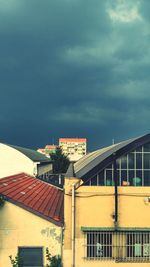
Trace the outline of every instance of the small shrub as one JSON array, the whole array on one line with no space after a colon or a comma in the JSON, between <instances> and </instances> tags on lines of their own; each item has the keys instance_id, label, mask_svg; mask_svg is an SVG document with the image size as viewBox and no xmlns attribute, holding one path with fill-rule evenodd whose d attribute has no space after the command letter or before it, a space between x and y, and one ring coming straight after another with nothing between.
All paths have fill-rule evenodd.
<instances>
[{"instance_id":1,"label":"small shrub","mask_svg":"<svg viewBox=\"0 0 150 267\"><path fill-rule=\"evenodd\" d=\"M12 267L23 267L23 263L21 258L18 253L17 255L13 260L12 256L9 256L11 263Z\"/></svg>"},{"instance_id":2,"label":"small shrub","mask_svg":"<svg viewBox=\"0 0 150 267\"><path fill-rule=\"evenodd\" d=\"M3 196L1 194L0 197L0 207L3 207L5 203L5 200Z\"/></svg>"},{"instance_id":3,"label":"small shrub","mask_svg":"<svg viewBox=\"0 0 150 267\"><path fill-rule=\"evenodd\" d=\"M48 248L46 248L46 258L49 263L45 266L48 267L63 267L62 264L61 257L59 255L55 256L52 256L50 253Z\"/></svg>"}]
</instances>

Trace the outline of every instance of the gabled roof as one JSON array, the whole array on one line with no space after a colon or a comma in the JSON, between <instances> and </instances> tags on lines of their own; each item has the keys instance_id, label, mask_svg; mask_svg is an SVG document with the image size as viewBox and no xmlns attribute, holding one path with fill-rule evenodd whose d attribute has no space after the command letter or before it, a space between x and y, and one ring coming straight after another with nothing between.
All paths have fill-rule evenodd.
<instances>
[{"instance_id":1,"label":"gabled roof","mask_svg":"<svg viewBox=\"0 0 150 267\"><path fill-rule=\"evenodd\" d=\"M63 226L63 216L64 194L62 190L56 187L42 181L36 178L30 176L24 173L22 173L15 175L11 176L0 179L0 194L4 196L9 201L14 204L23 208L59 226Z\"/></svg>"},{"instance_id":2,"label":"gabled roof","mask_svg":"<svg viewBox=\"0 0 150 267\"><path fill-rule=\"evenodd\" d=\"M86 179L86 180L94 175L98 171L99 171L104 168L114 160L114 157L117 158L133 150L147 142L150 142L150 134L146 134L146 135L139 137L131 139L100 149L88 154L82 158L74 164L74 170L76 177Z\"/></svg>"},{"instance_id":3,"label":"gabled roof","mask_svg":"<svg viewBox=\"0 0 150 267\"><path fill-rule=\"evenodd\" d=\"M51 160L44 155L36 151L31 149L18 146L17 146L6 144L6 145L15 149L22 153L33 161L36 162L50 162Z\"/></svg>"}]
</instances>

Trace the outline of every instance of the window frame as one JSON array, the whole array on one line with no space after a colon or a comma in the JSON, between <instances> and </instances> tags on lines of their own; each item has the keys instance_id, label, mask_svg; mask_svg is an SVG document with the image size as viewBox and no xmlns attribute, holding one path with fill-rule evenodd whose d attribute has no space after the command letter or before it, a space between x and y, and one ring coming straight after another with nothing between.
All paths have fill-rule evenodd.
<instances>
[{"instance_id":1,"label":"window frame","mask_svg":"<svg viewBox=\"0 0 150 267\"><path fill-rule=\"evenodd\" d=\"M18 246L18 256L19 254L19 250L22 249L34 249L32 248L37 249L35 248L39 249L39 247L42 251L42 266L37 266L40 267L44 267L44 247L42 246ZM31 267L29 266L24 265L26 266L24 266L23 264L23 267ZM36 265L35 267L37 267Z\"/></svg>"},{"instance_id":2,"label":"window frame","mask_svg":"<svg viewBox=\"0 0 150 267\"><path fill-rule=\"evenodd\" d=\"M128 186L141 187L145 186L150 187L150 180L149 176L148 179L146 173L150 172L150 146L150 142L146 142L148 143L143 144L136 148L130 151L126 152L116 159L117 167L117 174L118 186ZM111 160L111 162L107 164L104 168L97 171L89 178L87 184L85 181L85 185L94 186L113 186L114 184L114 179L113 175L114 171L113 163ZM99 177L102 175L102 177L97 179L97 183L92 181L96 176ZM149 147L148 149L145 149L145 145ZM109 172L109 177L107 177L107 172ZM110 176L112 177L110 180ZM99 180L101 179L102 181Z\"/></svg>"}]
</instances>

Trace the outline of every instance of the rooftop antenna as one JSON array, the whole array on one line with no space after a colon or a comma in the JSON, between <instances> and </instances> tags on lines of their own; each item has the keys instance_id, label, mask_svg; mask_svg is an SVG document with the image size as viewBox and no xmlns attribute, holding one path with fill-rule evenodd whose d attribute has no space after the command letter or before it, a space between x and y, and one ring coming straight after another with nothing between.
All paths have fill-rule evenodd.
<instances>
[{"instance_id":1,"label":"rooftop antenna","mask_svg":"<svg viewBox=\"0 0 150 267\"><path fill-rule=\"evenodd\" d=\"M115 139L113 137L112 141L112 145L116 144L115 143Z\"/></svg>"},{"instance_id":2,"label":"rooftop antenna","mask_svg":"<svg viewBox=\"0 0 150 267\"><path fill-rule=\"evenodd\" d=\"M54 145L55 139L53 136L52 141L53 146Z\"/></svg>"}]
</instances>

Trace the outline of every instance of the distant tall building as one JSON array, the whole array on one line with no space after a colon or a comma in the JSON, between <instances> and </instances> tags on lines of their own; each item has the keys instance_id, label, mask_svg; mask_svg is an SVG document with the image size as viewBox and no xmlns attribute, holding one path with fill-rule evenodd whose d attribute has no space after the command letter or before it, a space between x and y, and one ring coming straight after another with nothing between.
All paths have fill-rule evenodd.
<instances>
[{"instance_id":1,"label":"distant tall building","mask_svg":"<svg viewBox=\"0 0 150 267\"><path fill-rule=\"evenodd\" d=\"M61 147L62 151L65 155L67 155L70 160L71 161L75 162L85 155L86 155L87 151L87 139L85 138L59 138L59 146Z\"/></svg>"}]
</instances>

